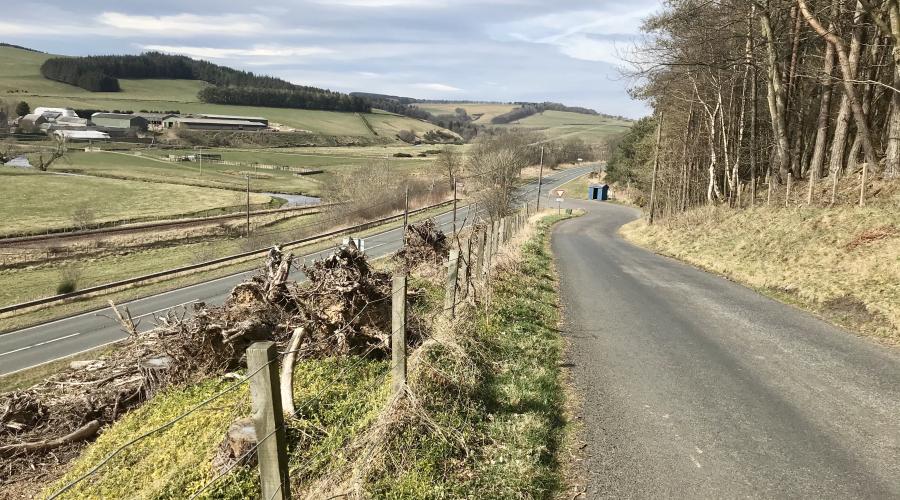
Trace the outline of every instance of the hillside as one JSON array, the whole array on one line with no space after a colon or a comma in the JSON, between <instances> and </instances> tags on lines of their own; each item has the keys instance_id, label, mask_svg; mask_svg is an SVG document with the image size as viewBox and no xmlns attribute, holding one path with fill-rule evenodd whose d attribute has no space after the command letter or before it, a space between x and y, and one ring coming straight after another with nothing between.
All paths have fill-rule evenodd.
<instances>
[{"instance_id":1,"label":"hillside","mask_svg":"<svg viewBox=\"0 0 900 500\"><path fill-rule=\"evenodd\" d=\"M360 117L365 116L379 137L393 138L398 130L411 129L419 133L439 127L425 122L376 110L371 113L356 113L278 108L209 104L198 101L197 92L209 84L195 80L148 79L120 79L121 92L90 92L78 87L46 79L39 72L44 60L57 56L0 45L0 99L11 101L26 100L33 108L37 106L71 107L77 109L138 110L177 110L183 113L199 112L230 115L260 115L285 126L324 135L374 136Z\"/></svg>"},{"instance_id":2,"label":"hillside","mask_svg":"<svg viewBox=\"0 0 900 500\"><path fill-rule=\"evenodd\" d=\"M776 298L802 307L855 332L895 344L900 343L900 270L897 265L900 259L900 220L896 208L900 200L897 183L887 182L876 184L877 195L864 207L853 206L853 187L844 190L837 206L803 206L799 199L785 207L779 198L768 207L761 201L756 207L737 210L722 206L694 208L650 226L642 219L624 226L621 233L633 242L730 278ZM820 191L829 191L824 181Z\"/></svg>"},{"instance_id":3,"label":"hillside","mask_svg":"<svg viewBox=\"0 0 900 500\"><path fill-rule=\"evenodd\" d=\"M590 143L603 143L611 136L626 132L631 126L633 122L600 115L592 115L570 112L555 111L551 110L529 116L523 119L504 125L493 125L499 127L514 127L530 129L542 132L551 139L562 139L574 137L578 137Z\"/></svg>"}]
</instances>

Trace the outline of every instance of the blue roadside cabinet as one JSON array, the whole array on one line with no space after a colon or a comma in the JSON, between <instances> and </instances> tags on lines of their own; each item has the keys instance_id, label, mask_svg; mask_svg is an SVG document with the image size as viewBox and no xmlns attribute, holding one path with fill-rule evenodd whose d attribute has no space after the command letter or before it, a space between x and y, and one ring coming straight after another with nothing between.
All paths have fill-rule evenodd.
<instances>
[{"instance_id":1,"label":"blue roadside cabinet","mask_svg":"<svg viewBox=\"0 0 900 500\"><path fill-rule=\"evenodd\" d=\"M591 184L588 188L588 199L593 200L597 200L604 201L608 200L608 192L609 186L606 184Z\"/></svg>"}]
</instances>

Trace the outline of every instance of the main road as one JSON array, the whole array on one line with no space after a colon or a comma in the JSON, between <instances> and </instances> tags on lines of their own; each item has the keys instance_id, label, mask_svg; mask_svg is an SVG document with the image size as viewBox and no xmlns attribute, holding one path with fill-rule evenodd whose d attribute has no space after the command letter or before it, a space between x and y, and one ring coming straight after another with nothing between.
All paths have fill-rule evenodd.
<instances>
[{"instance_id":1,"label":"main road","mask_svg":"<svg viewBox=\"0 0 900 500\"><path fill-rule=\"evenodd\" d=\"M109 311L96 310L0 335L0 375L7 374L115 342L126 337L119 327L109 316ZM219 304L223 302L233 287L257 271L248 271L173 290L124 303L143 329L151 328L155 316L175 308L187 307L196 302ZM399 248L402 241L402 232L400 227L365 237L366 253L375 258L391 254ZM588 172L597 166L592 164L571 169L558 171L544 177L545 195L551 189ZM452 213L446 212L435 218L439 225L445 229L452 225ZM537 186L536 181L522 188L522 195L534 200ZM300 259L312 260L328 255L332 250L323 251L299 256ZM463 206L459 211L460 217L467 215L467 207ZM304 278L301 273L295 272L291 277L299 280Z\"/></svg>"},{"instance_id":2,"label":"main road","mask_svg":"<svg viewBox=\"0 0 900 500\"><path fill-rule=\"evenodd\" d=\"M567 206L587 208L587 215L560 223L553 232L552 245L560 275L564 335L568 340L568 360L582 409L586 498L900 498L900 351L853 335L794 308L762 296L741 285L631 245L616 236L618 227L640 215L626 206L575 201Z\"/></svg>"}]
</instances>

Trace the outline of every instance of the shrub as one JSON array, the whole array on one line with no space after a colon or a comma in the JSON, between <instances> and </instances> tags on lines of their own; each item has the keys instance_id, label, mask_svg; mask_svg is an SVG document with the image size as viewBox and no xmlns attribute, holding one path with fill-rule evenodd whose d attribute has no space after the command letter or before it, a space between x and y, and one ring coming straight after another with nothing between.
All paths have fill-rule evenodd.
<instances>
[{"instance_id":1,"label":"shrub","mask_svg":"<svg viewBox=\"0 0 900 500\"><path fill-rule=\"evenodd\" d=\"M56 294L64 294L73 292L77 290L78 280L80 274L76 268L72 267L65 267L60 274L60 281L56 289Z\"/></svg>"}]
</instances>

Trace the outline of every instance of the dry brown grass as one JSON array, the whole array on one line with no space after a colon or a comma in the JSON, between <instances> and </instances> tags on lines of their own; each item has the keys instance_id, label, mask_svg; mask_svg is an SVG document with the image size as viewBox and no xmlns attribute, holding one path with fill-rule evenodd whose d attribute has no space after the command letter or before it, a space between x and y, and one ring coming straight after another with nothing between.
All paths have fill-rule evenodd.
<instances>
[{"instance_id":1,"label":"dry brown grass","mask_svg":"<svg viewBox=\"0 0 900 500\"><path fill-rule=\"evenodd\" d=\"M900 195L894 185L884 183L877 197L865 207L845 206L830 208L818 206L762 207L738 210L721 207L700 207L651 227L643 220L632 222L621 229L622 234L633 242L726 276L784 300L806 307L832 321L866 335L870 335L894 344L900 343L900 233Z\"/></svg>"}]
</instances>

